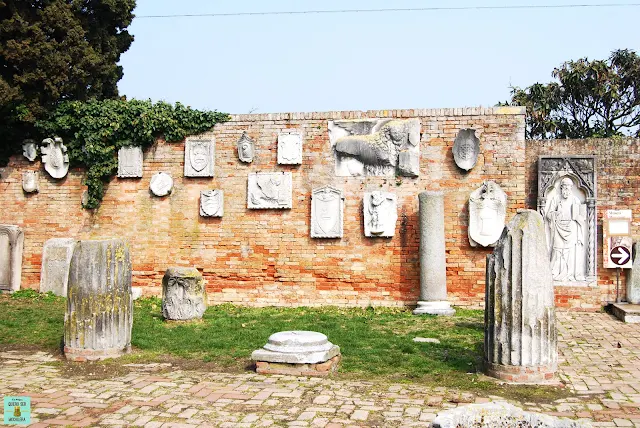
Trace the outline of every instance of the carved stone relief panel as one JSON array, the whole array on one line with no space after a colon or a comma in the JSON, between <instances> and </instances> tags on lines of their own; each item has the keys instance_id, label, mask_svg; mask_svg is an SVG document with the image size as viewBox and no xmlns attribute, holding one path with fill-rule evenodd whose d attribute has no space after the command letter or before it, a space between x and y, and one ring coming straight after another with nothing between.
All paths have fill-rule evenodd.
<instances>
[{"instance_id":1,"label":"carved stone relief panel","mask_svg":"<svg viewBox=\"0 0 640 428\"><path fill-rule=\"evenodd\" d=\"M458 134L454 142L453 149L454 160L457 166L462 169L468 171L472 169L476 165L478 156L480 151L480 141L476 135L474 129L461 129Z\"/></svg>"},{"instance_id":2,"label":"carved stone relief panel","mask_svg":"<svg viewBox=\"0 0 640 428\"><path fill-rule=\"evenodd\" d=\"M248 135L245 130L237 143L237 148L238 156L241 161L245 163L251 163L253 160L255 152L255 144L253 140Z\"/></svg>"},{"instance_id":3,"label":"carved stone relief panel","mask_svg":"<svg viewBox=\"0 0 640 428\"><path fill-rule=\"evenodd\" d=\"M554 282L558 284L577 285L595 285L596 277L596 218L596 176L594 156L540 156L538 162L538 210L544 218L546 227L546 235Z\"/></svg>"},{"instance_id":4,"label":"carved stone relief panel","mask_svg":"<svg viewBox=\"0 0 640 428\"><path fill-rule=\"evenodd\" d=\"M206 191L201 191L200 198L200 216L207 217L222 217L224 209L223 203L224 199L224 195L223 191L219 190L210 190Z\"/></svg>"},{"instance_id":5,"label":"carved stone relief panel","mask_svg":"<svg viewBox=\"0 0 640 428\"><path fill-rule=\"evenodd\" d=\"M301 131L289 131L287 132L282 132L278 134L278 143L277 160L278 164L302 164L302 157L303 135Z\"/></svg>"},{"instance_id":6,"label":"carved stone relief panel","mask_svg":"<svg viewBox=\"0 0 640 428\"><path fill-rule=\"evenodd\" d=\"M168 174L163 172L158 172L151 177L150 184L150 189L152 193L156 196L162 197L170 194L173 188L173 181L172 177Z\"/></svg>"},{"instance_id":7,"label":"carved stone relief panel","mask_svg":"<svg viewBox=\"0 0 640 428\"><path fill-rule=\"evenodd\" d=\"M23 149L23 155L31 162L35 161L37 157L37 146L35 141L30 139L26 139L28 140L24 140L22 147Z\"/></svg>"},{"instance_id":8,"label":"carved stone relief panel","mask_svg":"<svg viewBox=\"0 0 640 428\"><path fill-rule=\"evenodd\" d=\"M419 176L419 163L420 119L365 119L328 121L330 143L335 154L336 176L391 176L395 175L412 176Z\"/></svg>"},{"instance_id":9,"label":"carved stone relief panel","mask_svg":"<svg viewBox=\"0 0 640 428\"><path fill-rule=\"evenodd\" d=\"M36 171L24 171L22 177L22 186L25 193L33 193L39 191L39 173Z\"/></svg>"},{"instance_id":10,"label":"carved stone relief panel","mask_svg":"<svg viewBox=\"0 0 640 428\"><path fill-rule=\"evenodd\" d=\"M325 186L312 190L311 203L311 238L341 238L343 235L343 225L344 197L341 190L331 186Z\"/></svg>"},{"instance_id":11,"label":"carved stone relief panel","mask_svg":"<svg viewBox=\"0 0 640 428\"><path fill-rule=\"evenodd\" d=\"M41 273L40 292L43 293L50 291L59 296L67 297L69 268L76 242L76 240L69 238L54 238L46 241L43 247L43 251Z\"/></svg>"},{"instance_id":12,"label":"carved stone relief panel","mask_svg":"<svg viewBox=\"0 0 640 428\"><path fill-rule=\"evenodd\" d=\"M214 155L215 147L213 137L186 137L185 150L184 177L214 177Z\"/></svg>"},{"instance_id":13,"label":"carved stone relief panel","mask_svg":"<svg viewBox=\"0 0 640 428\"><path fill-rule=\"evenodd\" d=\"M67 174L69 166L69 158L67 153L67 149L60 137L54 137L43 140L42 144L46 146L41 148L42 156L42 161L47 172L54 178L63 178Z\"/></svg>"},{"instance_id":14,"label":"carved stone relief panel","mask_svg":"<svg viewBox=\"0 0 640 428\"><path fill-rule=\"evenodd\" d=\"M250 173L248 176L247 207L250 209L292 209L292 172L274 172L272 173Z\"/></svg>"},{"instance_id":15,"label":"carved stone relief panel","mask_svg":"<svg viewBox=\"0 0 640 428\"><path fill-rule=\"evenodd\" d=\"M0 290L16 291L20 289L23 248L24 236L22 229L17 226L11 225L0 225Z\"/></svg>"},{"instance_id":16,"label":"carved stone relief panel","mask_svg":"<svg viewBox=\"0 0 640 428\"><path fill-rule=\"evenodd\" d=\"M506 193L501 189L499 185L492 181L486 181L477 189L471 193L469 200L469 220L468 231L469 241L471 246L494 246L500 237L504 228L506 215L507 197Z\"/></svg>"},{"instance_id":17,"label":"carved stone relief panel","mask_svg":"<svg viewBox=\"0 0 640 428\"><path fill-rule=\"evenodd\" d=\"M143 152L141 146L127 146L119 149L118 154L118 177L123 178L139 178L143 176Z\"/></svg>"},{"instance_id":18,"label":"carved stone relief panel","mask_svg":"<svg viewBox=\"0 0 640 428\"><path fill-rule=\"evenodd\" d=\"M363 203L365 236L370 237L390 237L394 236L397 219L397 200L396 195L387 192L375 191L366 193L365 194Z\"/></svg>"}]
</instances>

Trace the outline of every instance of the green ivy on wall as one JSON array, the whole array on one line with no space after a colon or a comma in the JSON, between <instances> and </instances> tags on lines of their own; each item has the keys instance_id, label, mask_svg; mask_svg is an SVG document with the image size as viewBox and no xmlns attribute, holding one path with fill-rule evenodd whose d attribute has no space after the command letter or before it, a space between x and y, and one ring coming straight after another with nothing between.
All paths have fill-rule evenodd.
<instances>
[{"instance_id":1,"label":"green ivy on wall","mask_svg":"<svg viewBox=\"0 0 640 428\"><path fill-rule=\"evenodd\" d=\"M228 121L231 117L225 113L195 110L178 103L174 106L164 102L153 103L150 101L118 99L86 102L76 101L62 102L46 120L40 121L35 125L41 133L49 137L61 136L68 150L71 167L83 166L88 170L85 182L88 188L88 199L85 203L85 208L94 208L98 207L104 195L104 185L117 173L117 152L121 147L134 145L146 148L152 145L158 137L163 136L166 141L180 141L189 135L204 132L210 129L217 123Z\"/></svg>"}]
</instances>

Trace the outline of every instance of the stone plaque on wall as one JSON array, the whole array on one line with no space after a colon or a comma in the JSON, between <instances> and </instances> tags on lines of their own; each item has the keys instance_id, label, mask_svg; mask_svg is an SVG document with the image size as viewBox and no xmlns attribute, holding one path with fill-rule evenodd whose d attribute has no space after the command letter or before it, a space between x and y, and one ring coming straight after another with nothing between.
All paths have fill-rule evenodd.
<instances>
[{"instance_id":1,"label":"stone plaque on wall","mask_svg":"<svg viewBox=\"0 0 640 428\"><path fill-rule=\"evenodd\" d=\"M594 285L596 280L596 247L597 243L596 224L596 183L595 156L587 155L583 156L540 156L538 162L538 210L545 220L546 235L553 279L556 284L577 285Z\"/></svg>"},{"instance_id":2,"label":"stone plaque on wall","mask_svg":"<svg viewBox=\"0 0 640 428\"><path fill-rule=\"evenodd\" d=\"M303 136L301 131L293 131L284 132L278 133L278 143L277 160L278 164L302 164L302 156Z\"/></svg>"},{"instance_id":3,"label":"stone plaque on wall","mask_svg":"<svg viewBox=\"0 0 640 428\"><path fill-rule=\"evenodd\" d=\"M59 296L67 297L67 293L69 268L76 240L69 238L54 238L46 241L43 248L41 271L40 292L43 293L50 291Z\"/></svg>"},{"instance_id":4,"label":"stone plaque on wall","mask_svg":"<svg viewBox=\"0 0 640 428\"><path fill-rule=\"evenodd\" d=\"M453 149L452 148L455 163L460 168L466 171L471 170L476 165L478 156L480 151L480 141L476 135L474 129L461 129L458 134L454 142Z\"/></svg>"},{"instance_id":5,"label":"stone plaque on wall","mask_svg":"<svg viewBox=\"0 0 640 428\"><path fill-rule=\"evenodd\" d=\"M47 138L41 143L46 146L41 147L42 157L42 161L47 172L54 178L63 178L67 174L69 166L69 157L67 153L67 149L60 137L52 138Z\"/></svg>"},{"instance_id":6,"label":"stone plaque on wall","mask_svg":"<svg viewBox=\"0 0 640 428\"><path fill-rule=\"evenodd\" d=\"M397 200L396 195L387 192L376 191L365 193L363 204L364 216L364 222L365 236L370 237L390 237L394 236L397 219Z\"/></svg>"},{"instance_id":7,"label":"stone plaque on wall","mask_svg":"<svg viewBox=\"0 0 640 428\"><path fill-rule=\"evenodd\" d=\"M341 190L331 186L325 186L312 190L311 215L311 238L339 238L343 236L343 223L344 197Z\"/></svg>"},{"instance_id":8,"label":"stone plaque on wall","mask_svg":"<svg viewBox=\"0 0 640 428\"><path fill-rule=\"evenodd\" d=\"M172 176L168 174L163 172L158 172L151 177L150 184L150 191L156 196L162 197L170 194L173 188L173 181Z\"/></svg>"},{"instance_id":9,"label":"stone plaque on wall","mask_svg":"<svg viewBox=\"0 0 640 428\"><path fill-rule=\"evenodd\" d=\"M206 191L201 191L200 202L200 216L205 217L222 217L224 209L223 208L223 204L224 196L223 191L219 190L210 190Z\"/></svg>"},{"instance_id":10,"label":"stone plaque on wall","mask_svg":"<svg viewBox=\"0 0 640 428\"><path fill-rule=\"evenodd\" d=\"M16 291L20 289L22 264L23 247L24 237L23 231L20 227L12 225L0 225L0 290Z\"/></svg>"},{"instance_id":11,"label":"stone plaque on wall","mask_svg":"<svg viewBox=\"0 0 640 428\"><path fill-rule=\"evenodd\" d=\"M250 209L288 209L292 208L292 172L271 172L269 173L252 173L248 174L247 206Z\"/></svg>"},{"instance_id":12,"label":"stone plaque on wall","mask_svg":"<svg viewBox=\"0 0 640 428\"><path fill-rule=\"evenodd\" d=\"M22 178L22 186L25 193L31 193L38 192L39 188L39 173L36 171L24 171Z\"/></svg>"},{"instance_id":13,"label":"stone plaque on wall","mask_svg":"<svg viewBox=\"0 0 640 428\"><path fill-rule=\"evenodd\" d=\"M335 170L337 176L387 176L400 175L413 177L419 175L419 165L420 119L365 119L328 121L330 143L335 155Z\"/></svg>"},{"instance_id":14,"label":"stone plaque on wall","mask_svg":"<svg viewBox=\"0 0 640 428\"><path fill-rule=\"evenodd\" d=\"M255 152L255 144L253 140L249 136L245 130L237 143L237 148L238 156L241 161L245 163L251 163L253 160Z\"/></svg>"},{"instance_id":15,"label":"stone plaque on wall","mask_svg":"<svg viewBox=\"0 0 640 428\"><path fill-rule=\"evenodd\" d=\"M213 137L186 137L185 146L184 177L214 177L214 155L215 147Z\"/></svg>"},{"instance_id":16,"label":"stone plaque on wall","mask_svg":"<svg viewBox=\"0 0 640 428\"><path fill-rule=\"evenodd\" d=\"M485 181L480 188L471 193L469 200L469 216L468 235L471 246L494 246L501 235L505 225L507 198L506 193L501 189L499 185L492 181Z\"/></svg>"},{"instance_id":17,"label":"stone plaque on wall","mask_svg":"<svg viewBox=\"0 0 640 428\"><path fill-rule=\"evenodd\" d=\"M31 162L35 161L37 157L37 146L35 141L30 139L26 139L28 140L24 140L22 147L23 149L23 153L24 157L28 159Z\"/></svg>"},{"instance_id":18,"label":"stone plaque on wall","mask_svg":"<svg viewBox=\"0 0 640 428\"><path fill-rule=\"evenodd\" d=\"M143 154L141 146L127 146L125 147L121 147L118 152L118 177L123 178L139 178L143 176Z\"/></svg>"}]
</instances>

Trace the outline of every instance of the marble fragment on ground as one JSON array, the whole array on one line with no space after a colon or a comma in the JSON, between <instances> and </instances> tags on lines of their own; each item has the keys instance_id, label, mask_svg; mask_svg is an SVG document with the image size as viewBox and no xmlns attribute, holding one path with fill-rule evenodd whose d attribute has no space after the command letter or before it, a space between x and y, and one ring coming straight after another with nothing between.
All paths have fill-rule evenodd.
<instances>
[{"instance_id":1,"label":"marble fragment on ground","mask_svg":"<svg viewBox=\"0 0 640 428\"><path fill-rule=\"evenodd\" d=\"M266 374L284 374L318 376L327 376L336 370L341 357L340 348L328 341L327 336L319 332L307 331L283 331L271 335L264 347L253 352L251 356L252 360L256 361L256 372Z\"/></svg>"},{"instance_id":2,"label":"marble fragment on ground","mask_svg":"<svg viewBox=\"0 0 640 428\"><path fill-rule=\"evenodd\" d=\"M59 296L66 297L67 293L70 264L76 242L76 240L71 238L53 238L46 241L43 248L41 271L40 292L45 293L50 291Z\"/></svg>"},{"instance_id":3,"label":"marble fragment on ground","mask_svg":"<svg viewBox=\"0 0 640 428\"><path fill-rule=\"evenodd\" d=\"M204 280L202 275L196 268L188 267L172 267L167 269L162 282L162 313L164 318L168 320L181 321L185 321L201 319L207 307L206 289Z\"/></svg>"},{"instance_id":4,"label":"marble fragment on ground","mask_svg":"<svg viewBox=\"0 0 640 428\"><path fill-rule=\"evenodd\" d=\"M551 380L557 369L558 353L553 281L544 233L544 220L540 214L532 210L522 210L513 217L506 227L492 254L487 255L485 307L485 336L484 353L486 373L490 376L512 382L533 383Z\"/></svg>"},{"instance_id":5,"label":"marble fragment on ground","mask_svg":"<svg viewBox=\"0 0 640 428\"><path fill-rule=\"evenodd\" d=\"M67 359L74 361L98 360L117 357L130 351L133 310L131 283L131 264L128 245L121 239L78 241L74 248L69 270L68 293L64 324L64 352Z\"/></svg>"},{"instance_id":6,"label":"marble fragment on ground","mask_svg":"<svg viewBox=\"0 0 640 428\"><path fill-rule=\"evenodd\" d=\"M430 428L475 428L479 427L494 428L530 427L547 428L590 428L592 424L579 421L575 421L565 418L560 418L539 413L525 411L504 401L497 401L488 403L467 405L439 412L431 424Z\"/></svg>"}]
</instances>

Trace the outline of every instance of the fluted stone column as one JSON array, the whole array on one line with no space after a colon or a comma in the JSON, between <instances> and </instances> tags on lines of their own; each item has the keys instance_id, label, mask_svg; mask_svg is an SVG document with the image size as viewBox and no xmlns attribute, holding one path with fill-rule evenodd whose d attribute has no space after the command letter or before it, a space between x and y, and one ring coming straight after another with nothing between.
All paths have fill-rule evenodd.
<instances>
[{"instance_id":1,"label":"fluted stone column","mask_svg":"<svg viewBox=\"0 0 640 428\"><path fill-rule=\"evenodd\" d=\"M123 240L117 239L107 240L79 241L74 248L69 270L68 293L64 330L64 350L66 358L76 361L94 360L117 357L130 350L132 321L131 266L128 247Z\"/></svg>"},{"instance_id":2,"label":"fluted stone column","mask_svg":"<svg viewBox=\"0 0 640 428\"><path fill-rule=\"evenodd\" d=\"M555 315L553 282L545 237L544 220L540 214L532 210L522 210L508 223L492 254L487 256L485 306L485 365L487 375L514 382L538 382L551 379L557 368L557 333Z\"/></svg>"},{"instance_id":3,"label":"fluted stone column","mask_svg":"<svg viewBox=\"0 0 640 428\"><path fill-rule=\"evenodd\" d=\"M627 270L626 291L626 301L633 304L640 304L640 242L634 242L633 247L633 260L632 269Z\"/></svg>"},{"instance_id":4,"label":"fluted stone column","mask_svg":"<svg viewBox=\"0 0 640 428\"><path fill-rule=\"evenodd\" d=\"M412 312L416 315L426 314L445 315L453 315L456 311L450 307L447 297L445 246L444 217L444 195L442 191L427 191L419 193L420 239L420 298L417 308Z\"/></svg>"}]
</instances>

